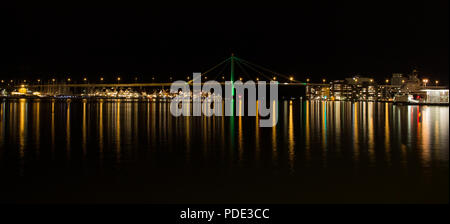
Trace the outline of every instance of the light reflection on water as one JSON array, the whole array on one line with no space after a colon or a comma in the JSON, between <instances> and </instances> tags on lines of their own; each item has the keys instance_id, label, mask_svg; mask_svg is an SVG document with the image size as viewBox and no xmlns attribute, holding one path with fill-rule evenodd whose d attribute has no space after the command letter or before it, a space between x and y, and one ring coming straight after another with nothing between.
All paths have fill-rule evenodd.
<instances>
[{"instance_id":1,"label":"light reflection on water","mask_svg":"<svg viewBox=\"0 0 450 224\"><path fill-rule=\"evenodd\" d=\"M174 141L182 143L176 148L191 150L193 144L202 143L202 149L207 157L212 146L222 148L229 143L231 152L237 150L237 160L250 159L243 156L250 150L260 151L264 148L269 148L273 155L273 160L277 160L277 153L286 154L290 168L293 169L297 154L306 155L303 160L314 160L309 153L321 151L320 159L326 162L328 154L351 153L351 160L357 163L366 155L370 165L384 163L389 166L393 162L391 156L398 153L404 163L408 163L408 153L417 153L417 158L423 167L429 167L436 163L445 165L448 160L448 107L422 106L399 106L388 103L362 102L346 102L282 101L283 106L280 111L278 125L271 128L259 128L258 117L237 116L236 118L224 117L172 117L169 112L168 103L142 102L135 102L123 100L106 100L90 101L84 100L79 102L47 100L21 100L2 101L0 108L0 143L3 154L7 149L9 154L14 153L12 149L17 148L19 157L24 158L38 153L40 149L54 148L64 139L65 147L57 147L62 151L66 151L69 158L73 154L70 150L81 149L81 156L88 156L96 145L102 154L106 145L111 146L118 162L125 156L124 148L131 148L145 144L150 149L157 145L165 145L169 151L175 147ZM272 139L269 145L259 145L268 139ZM239 111L243 108L242 101L239 101ZM74 147L78 143L82 143L80 148Z\"/></svg>"},{"instance_id":2,"label":"light reflection on water","mask_svg":"<svg viewBox=\"0 0 450 224\"><path fill-rule=\"evenodd\" d=\"M433 169L448 175L449 106L402 106L389 103L363 102L328 102L288 100L273 104L274 112L279 111L277 125L270 128L259 128L259 117L238 116L234 117L173 117L169 111L169 103L122 100L21 100L2 100L0 106L0 176L25 176L36 172L71 168L72 175L110 173L136 166L140 170L169 168L179 170L209 170L213 176L236 171L243 172L252 169L280 174L310 176L316 175L317 170L327 170L338 174L351 173L357 177L367 170L407 173L419 179L433 176ZM70 166L78 161L83 161L81 170ZM237 110L247 110L242 101L238 101ZM144 172L132 174L143 177Z\"/></svg>"}]
</instances>

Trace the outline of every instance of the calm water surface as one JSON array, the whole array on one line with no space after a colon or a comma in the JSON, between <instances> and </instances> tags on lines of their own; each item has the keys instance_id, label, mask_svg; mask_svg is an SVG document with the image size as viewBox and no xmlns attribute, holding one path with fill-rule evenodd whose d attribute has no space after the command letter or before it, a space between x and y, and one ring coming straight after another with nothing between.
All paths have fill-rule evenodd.
<instances>
[{"instance_id":1,"label":"calm water surface","mask_svg":"<svg viewBox=\"0 0 450 224\"><path fill-rule=\"evenodd\" d=\"M360 102L279 101L278 125L272 128L259 128L258 117L173 117L169 111L169 103L159 102L116 100L0 100L0 202L133 202L156 203L290 203L441 202L448 203L449 161L449 106L401 106L388 103Z\"/></svg>"}]
</instances>

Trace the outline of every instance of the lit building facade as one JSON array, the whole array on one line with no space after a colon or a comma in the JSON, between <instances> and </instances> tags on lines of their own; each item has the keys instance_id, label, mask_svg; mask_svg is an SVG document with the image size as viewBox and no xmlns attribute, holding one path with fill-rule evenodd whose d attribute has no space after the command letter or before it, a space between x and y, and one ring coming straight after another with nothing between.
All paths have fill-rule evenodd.
<instances>
[{"instance_id":1,"label":"lit building facade","mask_svg":"<svg viewBox=\"0 0 450 224\"><path fill-rule=\"evenodd\" d=\"M427 79L421 80L419 79L417 70L412 70L414 71L405 78L402 73L394 73L390 79L386 79L383 84L377 84L373 78L356 76L342 80L334 80L328 83L318 84L314 84L308 83L306 89L306 98L313 100L337 100L360 101L378 101L399 102L404 101L410 103L448 104L449 100L448 95L448 88L441 86L427 86Z\"/></svg>"},{"instance_id":2,"label":"lit building facade","mask_svg":"<svg viewBox=\"0 0 450 224\"><path fill-rule=\"evenodd\" d=\"M424 99L423 97L423 101L424 103L437 104L448 104L449 102L449 89L440 89L434 88L432 89L428 88L426 89L422 89L421 91L426 93Z\"/></svg>"}]
</instances>

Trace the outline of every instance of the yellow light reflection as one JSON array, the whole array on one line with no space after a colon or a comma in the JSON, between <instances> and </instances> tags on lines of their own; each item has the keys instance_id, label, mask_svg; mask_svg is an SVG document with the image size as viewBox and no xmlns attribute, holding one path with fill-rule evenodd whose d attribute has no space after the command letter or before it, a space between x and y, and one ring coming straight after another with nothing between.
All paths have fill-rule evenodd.
<instances>
[{"instance_id":1,"label":"yellow light reflection","mask_svg":"<svg viewBox=\"0 0 450 224\"><path fill-rule=\"evenodd\" d=\"M359 127L358 120L359 106L358 102L355 102L353 105L353 133L354 151L354 156L355 162L359 162L360 153L359 148Z\"/></svg>"},{"instance_id":2,"label":"yellow light reflection","mask_svg":"<svg viewBox=\"0 0 450 224\"><path fill-rule=\"evenodd\" d=\"M369 102L368 105L368 146L369 158L369 162L372 166L375 162L375 151L374 146L375 148L374 131L374 112L373 114L374 108L374 104L373 102Z\"/></svg>"},{"instance_id":3,"label":"yellow light reflection","mask_svg":"<svg viewBox=\"0 0 450 224\"><path fill-rule=\"evenodd\" d=\"M334 102L333 102L335 107L334 118L335 124L334 128L335 136L335 142L337 151L340 152L341 142L340 140L341 136L341 102L337 101L336 101Z\"/></svg>"},{"instance_id":4,"label":"yellow light reflection","mask_svg":"<svg viewBox=\"0 0 450 224\"><path fill-rule=\"evenodd\" d=\"M52 144L51 142L52 157L54 156L55 142L55 119L54 106L55 108L54 102L55 104L54 99L52 99L51 108L51 138Z\"/></svg>"},{"instance_id":5,"label":"yellow light reflection","mask_svg":"<svg viewBox=\"0 0 450 224\"><path fill-rule=\"evenodd\" d=\"M99 102L99 137L98 141L99 143L100 161L102 161L103 157L104 140L103 131L103 99L100 99Z\"/></svg>"},{"instance_id":6,"label":"yellow light reflection","mask_svg":"<svg viewBox=\"0 0 450 224\"><path fill-rule=\"evenodd\" d=\"M294 129L293 112L293 108L292 101L293 100L289 101L289 120L288 137L288 141L289 159L289 163L291 172L294 172L294 163L295 155L294 148L295 144L294 137Z\"/></svg>"},{"instance_id":7,"label":"yellow light reflection","mask_svg":"<svg viewBox=\"0 0 450 224\"><path fill-rule=\"evenodd\" d=\"M67 158L70 159L70 143L71 139L70 126L70 99L67 100L66 117L66 146Z\"/></svg>"},{"instance_id":8,"label":"yellow light reflection","mask_svg":"<svg viewBox=\"0 0 450 224\"><path fill-rule=\"evenodd\" d=\"M82 106L83 107L82 112L82 146L83 156L87 155L86 154L86 143L87 139L86 122L86 99L83 99Z\"/></svg>"},{"instance_id":9,"label":"yellow light reflection","mask_svg":"<svg viewBox=\"0 0 450 224\"><path fill-rule=\"evenodd\" d=\"M386 162L389 164L387 165L391 165L390 154L390 131L389 114L389 105L386 101L385 106L385 148Z\"/></svg>"},{"instance_id":10,"label":"yellow light reflection","mask_svg":"<svg viewBox=\"0 0 450 224\"><path fill-rule=\"evenodd\" d=\"M24 152L26 141L26 125L27 121L26 104L26 99L20 99L19 102L19 154L20 158L23 158L24 156Z\"/></svg>"},{"instance_id":11,"label":"yellow light reflection","mask_svg":"<svg viewBox=\"0 0 450 224\"><path fill-rule=\"evenodd\" d=\"M190 128L190 116L185 116L185 122L186 122L185 126L186 138L185 136L186 146L186 161L189 162L190 162L190 149L191 143ZM187 108L184 110L186 110L186 114L189 114L190 112L190 110L191 104L189 103Z\"/></svg>"},{"instance_id":12,"label":"yellow light reflection","mask_svg":"<svg viewBox=\"0 0 450 224\"><path fill-rule=\"evenodd\" d=\"M311 155L310 140L310 105L310 101L306 101L306 107L305 114L306 112L305 127L305 149L306 147L305 153L306 161L309 162L310 160Z\"/></svg>"},{"instance_id":13,"label":"yellow light reflection","mask_svg":"<svg viewBox=\"0 0 450 224\"><path fill-rule=\"evenodd\" d=\"M5 116L4 118L5 110L5 102L2 102L0 108L0 148L3 148L4 143L5 139Z\"/></svg>"},{"instance_id":14,"label":"yellow light reflection","mask_svg":"<svg viewBox=\"0 0 450 224\"><path fill-rule=\"evenodd\" d=\"M115 139L116 137L116 160L119 164L120 163L121 157L121 132L120 127L121 129L120 118L120 105L121 101L119 98L116 102L116 119L115 123L116 129L115 135L116 133Z\"/></svg>"},{"instance_id":15,"label":"yellow light reflection","mask_svg":"<svg viewBox=\"0 0 450 224\"><path fill-rule=\"evenodd\" d=\"M327 131L327 102L323 101L322 100L321 107L321 121L322 125L321 126L321 131L322 137L321 135L322 145L322 150L323 150L322 154L323 166L326 167L327 165L327 151L326 153L327 147L327 135L326 137Z\"/></svg>"},{"instance_id":16,"label":"yellow light reflection","mask_svg":"<svg viewBox=\"0 0 450 224\"><path fill-rule=\"evenodd\" d=\"M276 120L275 118L279 115L277 114L276 113L276 102L274 99L273 104L273 111L272 116L274 116L272 130L272 145L273 159L276 164L277 160L278 154L277 149L277 137L276 124Z\"/></svg>"}]
</instances>

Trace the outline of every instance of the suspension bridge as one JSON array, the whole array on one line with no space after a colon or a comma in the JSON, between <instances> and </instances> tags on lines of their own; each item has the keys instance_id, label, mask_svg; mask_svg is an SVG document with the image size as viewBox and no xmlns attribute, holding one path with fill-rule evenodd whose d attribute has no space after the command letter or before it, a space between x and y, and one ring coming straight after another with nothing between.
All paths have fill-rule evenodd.
<instances>
[{"instance_id":1,"label":"suspension bridge","mask_svg":"<svg viewBox=\"0 0 450 224\"><path fill-rule=\"evenodd\" d=\"M238 80L243 82L250 81L264 81L268 84L272 81L276 81L279 85L296 86L304 86L308 84L295 79L294 75L289 75L277 72L263 66L256 64L235 56L232 53L232 55L201 73L201 80L195 80L198 83L203 83L207 81L214 80L223 85L225 84L225 81L230 81L233 83ZM114 89L137 88L151 87L165 89L169 87L174 83L170 82L155 82L121 83L120 78L117 78L117 83L103 83L103 81L99 83L89 83L84 80L80 83L75 83L74 80L67 79L62 83L56 83L54 78L50 83L33 83L15 85L18 88L25 87L28 89L35 91L40 91L45 93L66 92L79 92L74 90L81 90L88 92L99 89L110 88ZM185 81L190 85L194 83L193 79L188 76Z\"/></svg>"}]
</instances>

